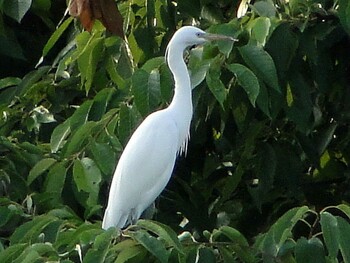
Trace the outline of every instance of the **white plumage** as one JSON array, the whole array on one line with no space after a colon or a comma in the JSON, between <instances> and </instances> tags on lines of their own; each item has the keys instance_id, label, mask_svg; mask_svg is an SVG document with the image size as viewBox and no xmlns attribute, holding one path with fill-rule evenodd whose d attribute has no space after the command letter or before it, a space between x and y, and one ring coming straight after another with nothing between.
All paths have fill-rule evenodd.
<instances>
[{"instance_id":1,"label":"white plumage","mask_svg":"<svg viewBox=\"0 0 350 263\"><path fill-rule=\"evenodd\" d=\"M224 36L209 34L197 28L190 26L186 26L178 30L174 35L168 45L166 54L166 58L170 69L173 74L175 82L175 90L173 99L168 108L150 114L141 124L136 130L130 139L120 159L114 174L110 190L108 204L104 216L102 226L105 229L114 226L122 228L130 224L135 223L145 209L156 199L166 186L171 176L173 170L177 155L186 151L192 113L192 105L191 86L190 79L186 65L183 59L183 53L186 48L190 46L201 44L210 39L224 39L233 40L232 38Z\"/></svg>"}]
</instances>

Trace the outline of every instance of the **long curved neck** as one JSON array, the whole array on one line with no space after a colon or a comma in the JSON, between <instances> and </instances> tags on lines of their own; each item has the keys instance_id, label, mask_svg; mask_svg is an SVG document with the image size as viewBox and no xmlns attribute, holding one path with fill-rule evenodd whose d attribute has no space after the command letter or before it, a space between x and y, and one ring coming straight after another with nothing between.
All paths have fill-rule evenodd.
<instances>
[{"instance_id":1,"label":"long curved neck","mask_svg":"<svg viewBox=\"0 0 350 263\"><path fill-rule=\"evenodd\" d=\"M179 133L179 138L178 145L179 153L186 153L187 148L187 144L189 137L189 133L190 125L192 117L193 110L192 101L192 93L190 79L188 71L185 63L183 59L183 55L184 49L175 45L169 45L167 52L167 59L169 67L174 77L175 83L175 88L173 100L167 109L171 114L178 127Z\"/></svg>"},{"instance_id":2,"label":"long curved neck","mask_svg":"<svg viewBox=\"0 0 350 263\"><path fill-rule=\"evenodd\" d=\"M170 69L173 74L175 82L175 87L173 100L169 106L170 109L176 108L177 115L182 119L192 118L192 95L191 84L189 74L185 63L183 59L183 54L184 50L182 48L170 46L168 50L168 58L167 56L168 64Z\"/></svg>"}]
</instances>

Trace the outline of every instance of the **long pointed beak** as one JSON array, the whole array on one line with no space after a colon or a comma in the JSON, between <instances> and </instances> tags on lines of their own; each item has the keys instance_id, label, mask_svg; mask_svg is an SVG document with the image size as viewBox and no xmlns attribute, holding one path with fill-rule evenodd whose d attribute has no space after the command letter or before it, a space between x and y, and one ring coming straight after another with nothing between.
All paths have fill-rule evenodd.
<instances>
[{"instance_id":1,"label":"long pointed beak","mask_svg":"<svg viewBox=\"0 0 350 263\"><path fill-rule=\"evenodd\" d=\"M232 37L224 35L214 34L208 33L204 33L206 34L203 34L202 38L203 38L210 41L217 40L222 40L236 42L239 40Z\"/></svg>"}]
</instances>

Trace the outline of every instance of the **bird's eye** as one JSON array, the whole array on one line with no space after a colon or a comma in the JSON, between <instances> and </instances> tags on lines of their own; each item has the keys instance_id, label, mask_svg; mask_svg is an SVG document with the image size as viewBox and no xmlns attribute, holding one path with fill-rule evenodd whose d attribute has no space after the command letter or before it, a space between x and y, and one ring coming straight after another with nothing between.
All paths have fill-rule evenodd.
<instances>
[{"instance_id":1,"label":"bird's eye","mask_svg":"<svg viewBox=\"0 0 350 263\"><path fill-rule=\"evenodd\" d=\"M196 35L197 37L201 37L203 35L199 32L197 32Z\"/></svg>"}]
</instances>

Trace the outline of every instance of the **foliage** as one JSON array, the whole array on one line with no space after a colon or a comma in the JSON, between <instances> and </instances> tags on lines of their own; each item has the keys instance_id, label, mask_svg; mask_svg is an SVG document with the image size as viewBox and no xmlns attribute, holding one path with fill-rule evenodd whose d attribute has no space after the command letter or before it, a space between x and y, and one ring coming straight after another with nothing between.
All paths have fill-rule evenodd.
<instances>
[{"instance_id":1,"label":"foliage","mask_svg":"<svg viewBox=\"0 0 350 263\"><path fill-rule=\"evenodd\" d=\"M137 1L117 2L123 18L127 42L108 34L100 23L96 23L91 33L81 31L71 18L65 18L53 33L45 34L45 44L39 45L40 53L34 51L35 61L41 62L35 70L32 63L25 63L26 74L22 75L22 67L16 72L1 68L0 93L0 197L0 262L303 262L350 262L349 246L350 242L349 127L350 112L349 101L349 4L347 0L272 1ZM171 181L157 202L155 221L141 220L121 233L114 229L103 231L100 225L109 185L117 160L133 130L150 112L167 106L173 96L172 76L164 61L165 47L177 27L193 22L210 32L225 34L240 39L236 44L220 42L190 50L187 58L193 86L194 115L191 131L191 139L187 156L179 158ZM50 8L54 1L4 1L0 1L2 37L17 43L17 28L24 29L28 22L26 16L32 13L44 22L43 29L55 19ZM10 48L4 44L0 46L0 54L8 56L12 70L25 56L19 58L18 45ZM236 13L249 2L248 11L238 19ZM38 32L33 29L27 37L35 40ZM37 13L38 7L45 8L44 15Z\"/></svg>"},{"instance_id":2,"label":"foliage","mask_svg":"<svg viewBox=\"0 0 350 263\"><path fill-rule=\"evenodd\" d=\"M3 78L9 76L21 77L28 73L28 69L34 67L37 62L42 49L47 39L55 29L55 26L61 17L65 7L65 0L59 0L55 1L47 0L0 0L0 56L1 64L0 77ZM57 10L57 12L53 12L50 10Z\"/></svg>"}]
</instances>

